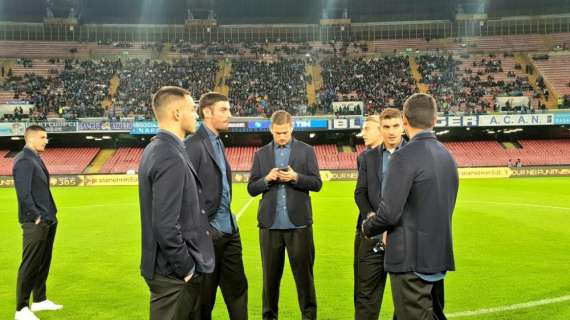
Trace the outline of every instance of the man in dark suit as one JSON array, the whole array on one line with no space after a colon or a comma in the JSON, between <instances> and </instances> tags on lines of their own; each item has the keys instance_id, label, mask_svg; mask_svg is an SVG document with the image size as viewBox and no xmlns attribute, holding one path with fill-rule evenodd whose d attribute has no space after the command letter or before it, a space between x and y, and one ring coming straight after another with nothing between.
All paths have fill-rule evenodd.
<instances>
[{"instance_id":1,"label":"man in dark suit","mask_svg":"<svg viewBox=\"0 0 570 320\"><path fill-rule=\"evenodd\" d=\"M141 273L150 288L150 320L193 319L200 319L201 278L203 273L211 273L214 268L214 249L209 235L206 211L201 205L202 184L186 153L183 141L186 134L195 131L197 118L192 97L188 91L177 87L163 87L152 97L152 107L160 128L159 132L145 149L139 168L139 195L141 215L142 239Z\"/></svg>"},{"instance_id":2,"label":"man in dark suit","mask_svg":"<svg viewBox=\"0 0 570 320\"><path fill-rule=\"evenodd\" d=\"M241 239L236 219L231 211L232 185L232 178L230 165L225 155L224 145L220 138L220 132L228 130L231 115L229 102L226 96L213 92L202 95L199 103L200 107L199 111L203 122L196 134L190 137L185 141L186 149L190 160L198 173L200 180L209 182L204 184L202 197L210 224L210 236L214 243L216 266L213 273L204 276L202 284L203 288L201 313L202 319L211 319L211 315L215 302L217 289L219 285L228 310L230 320L242 320L248 318L247 299L248 285L243 266Z\"/></svg>"},{"instance_id":3,"label":"man in dark suit","mask_svg":"<svg viewBox=\"0 0 570 320\"><path fill-rule=\"evenodd\" d=\"M33 312L48 310L58 310L64 308L47 299L46 292L46 283L50 268L54 241L58 222L56 217L57 209L50 190L50 175L39 154L44 151L48 141L46 130L40 126L32 125L26 129L25 134L26 146L15 158L13 168L13 174L18 201L19 221L23 230L23 244L22 261L19 269L17 283L17 303L15 320L33 320L38 319ZM34 300L30 311L29 302L32 291Z\"/></svg>"},{"instance_id":4,"label":"man in dark suit","mask_svg":"<svg viewBox=\"0 0 570 320\"><path fill-rule=\"evenodd\" d=\"M381 201L376 214L368 217L363 224L363 233L369 237L378 235L387 230L388 236L385 260L385 268L390 274L395 311L399 320L422 319L446 319L444 313L444 289L443 281L447 271L455 270L451 229L452 214L455 206L458 188L458 175L456 163L449 152L436 138L432 130L437 120L437 107L434 98L426 94L413 94L404 104L404 127L410 140L408 144L393 154L384 182Z\"/></svg>"},{"instance_id":5,"label":"man in dark suit","mask_svg":"<svg viewBox=\"0 0 570 320\"><path fill-rule=\"evenodd\" d=\"M358 228L357 235L359 246L356 252L357 270L355 308L355 319L375 319L379 318L387 276L384 266L384 252L386 240L386 233L369 238L362 235L360 226L369 214L376 212L381 196L382 185L392 154L405 145L405 141L402 139L403 129L401 112L397 109L387 108L378 116L371 116L366 119L362 132L365 142L382 143L362 154L358 168L359 172L355 194L355 199L360 211L357 224Z\"/></svg>"},{"instance_id":6,"label":"man in dark suit","mask_svg":"<svg viewBox=\"0 0 570 320\"><path fill-rule=\"evenodd\" d=\"M312 147L302 142L292 138L293 122L291 115L284 111L277 111L272 115L271 124L272 142L264 146L255 153L248 186L248 192L252 197L262 194L258 212L258 226L260 230L260 240L263 274L262 319L278 319L278 306L280 283L284 267L285 249L287 251L297 290L302 319L316 319L317 309L313 272L315 253L312 229L312 212L309 191L318 192L322 186L316 155Z\"/></svg>"},{"instance_id":7,"label":"man in dark suit","mask_svg":"<svg viewBox=\"0 0 570 320\"><path fill-rule=\"evenodd\" d=\"M368 150L378 147L382 142L382 136L380 132L379 118L377 115L373 115L366 118L363 124L362 129L359 135L363 138L366 149L357 156L357 171L360 172L364 157L364 156ZM359 278L358 273L359 254L358 254L361 242L364 238L361 231L362 221L361 216L366 217L368 212L365 210L359 204L356 200L359 211L357 222L354 245L354 258L353 262L354 280L354 298L353 296L355 311L357 308L357 303ZM359 184L357 181L357 189L355 189L355 199Z\"/></svg>"}]
</instances>

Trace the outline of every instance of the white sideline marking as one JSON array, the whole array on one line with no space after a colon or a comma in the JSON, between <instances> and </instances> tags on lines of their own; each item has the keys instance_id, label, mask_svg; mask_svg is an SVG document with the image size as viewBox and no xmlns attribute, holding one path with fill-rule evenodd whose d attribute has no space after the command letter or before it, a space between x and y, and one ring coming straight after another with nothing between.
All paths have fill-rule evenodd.
<instances>
[{"instance_id":1,"label":"white sideline marking","mask_svg":"<svg viewBox=\"0 0 570 320\"><path fill-rule=\"evenodd\" d=\"M486 308L470 311L459 312L448 314L447 317L452 318L477 316L485 314L497 313L502 312L516 310L532 308L540 306L568 301L570 301L570 295L561 296L561 297L531 301L530 302L503 306L491 308Z\"/></svg>"},{"instance_id":2,"label":"white sideline marking","mask_svg":"<svg viewBox=\"0 0 570 320\"><path fill-rule=\"evenodd\" d=\"M239 220L242 215L243 215L255 198L251 197L246 203L240 210L237 214L236 216L236 220L240 221Z\"/></svg>"},{"instance_id":3,"label":"white sideline marking","mask_svg":"<svg viewBox=\"0 0 570 320\"><path fill-rule=\"evenodd\" d=\"M570 207L551 206L545 205L532 204L524 203L501 202L499 202L477 201L460 201L463 203L476 203L480 204L501 205L515 206L524 207L529 207L540 208L551 209L566 210L570 210Z\"/></svg>"}]
</instances>

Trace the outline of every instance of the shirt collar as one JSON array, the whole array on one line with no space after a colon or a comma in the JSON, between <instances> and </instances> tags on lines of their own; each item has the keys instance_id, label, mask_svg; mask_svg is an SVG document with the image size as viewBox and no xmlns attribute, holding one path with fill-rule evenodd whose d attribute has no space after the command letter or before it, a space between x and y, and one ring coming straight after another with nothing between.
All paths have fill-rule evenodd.
<instances>
[{"instance_id":1,"label":"shirt collar","mask_svg":"<svg viewBox=\"0 0 570 320\"><path fill-rule=\"evenodd\" d=\"M220 137L218 136L220 135L217 135L210 129L204 124L202 124L202 125L206 131L208 135L208 136L211 140L215 140Z\"/></svg>"},{"instance_id":2,"label":"shirt collar","mask_svg":"<svg viewBox=\"0 0 570 320\"><path fill-rule=\"evenodd\" d=\"M379 149L380 149L381 152L389 152L387 148L386 148L384 143L382 143ZM400 143L394 150L394 152L400 149L403 143L404 139L402 138Z\"/></svg>"},{"instance_id":3,"label":"shirt collar","mask_svg":"<svg viewBox=\"0 0 570 320\"><path fill-rule=\"evenodd\" d=\"M284 148L285 149L289 149L291 148L292 140L292 138L286 145L282 146L277 145L274 141L273 143L274 145L274 149Z\"/></svg>"}]
</instances>

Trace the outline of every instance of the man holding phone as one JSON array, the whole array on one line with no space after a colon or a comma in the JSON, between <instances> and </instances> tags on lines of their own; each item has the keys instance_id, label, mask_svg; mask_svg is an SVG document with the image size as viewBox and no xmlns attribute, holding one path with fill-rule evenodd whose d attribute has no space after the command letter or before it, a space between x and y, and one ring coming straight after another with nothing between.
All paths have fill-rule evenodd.
<instances>
[{"instance_id":1,"label":"man holding phone","mask_svg":"<svg viewBox=\"0 0 570 320\"><path fill-rule=\"evenodd\" d=\"M292 138L293 122L291 115L284 111L277 111L272 116L271 132L274 140L260 149L255 154L247 191L252 197L263 194L259 205L258 224L260 231L260 240L263 274L262 319L278 319L278 306L280 282L283 272L286 249L296 284L302 319L316 319L317 310L313 271L315 253L312 229L312 215L309 191L318 192L322 186L317 159L313 147Z\"/></svg>"}]
</instances>

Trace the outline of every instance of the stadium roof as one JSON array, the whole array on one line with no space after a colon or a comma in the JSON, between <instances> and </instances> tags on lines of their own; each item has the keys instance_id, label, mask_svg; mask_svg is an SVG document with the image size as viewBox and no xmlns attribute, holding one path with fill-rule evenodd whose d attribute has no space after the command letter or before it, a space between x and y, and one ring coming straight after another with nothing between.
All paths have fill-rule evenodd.
<instances>
[{"instance_id":1,"label":"stadium roof","mask_svg":"<svg viewBox=\"0 0 570 320\"><path fill-rule=\"evenodd\" d=\"M83 23L157 24L182 24L188 16L204 19L212 15L222 24L281 23L317 23L322 18L341 18L346 14L355 22L381 21L432 20L452 20L457 12L474 13L486 13L490 18L523 15L539 15L570 12L570 0L429 0L271 0L56 0L1 0L0 5L0 21L41 22L48 13L48 6L54 17L67 17L73 6L75 15L79 17Z\"/></svg>"}]
</instances>

